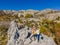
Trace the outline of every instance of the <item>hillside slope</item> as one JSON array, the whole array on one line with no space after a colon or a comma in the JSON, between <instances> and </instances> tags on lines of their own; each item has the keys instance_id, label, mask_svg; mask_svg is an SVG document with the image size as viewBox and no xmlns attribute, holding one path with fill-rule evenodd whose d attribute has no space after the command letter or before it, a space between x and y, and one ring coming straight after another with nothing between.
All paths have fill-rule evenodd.
<instances>
[{"instance_id":1,"label":"hillside slope","mask_svg":"<svg viewBox=\"0 0 60 45\"><path fill-rule=\"evenodd\" d=\"M34 40L30 43L31 40L29 38L27 39L24 38L26 37L28 32L26 32L27 28L24 28L20 30L18 30L19 34L19 38L16 40L15 41L14 37L17 27L15 26L16 24L12 21L9 28L8 33L8 37L10 37L10 41L9 39L7 45L56 45L56 44L53 39L52 37L48 37L48 36L42 34L43 38L43 41L41 38L39 43L38 41L37 43L37 40L34 41ZM12 34L12 32L13 32L13 33ZM24 40L25 40L25 41L24 42Z\"/></svg>"}]
</instances>

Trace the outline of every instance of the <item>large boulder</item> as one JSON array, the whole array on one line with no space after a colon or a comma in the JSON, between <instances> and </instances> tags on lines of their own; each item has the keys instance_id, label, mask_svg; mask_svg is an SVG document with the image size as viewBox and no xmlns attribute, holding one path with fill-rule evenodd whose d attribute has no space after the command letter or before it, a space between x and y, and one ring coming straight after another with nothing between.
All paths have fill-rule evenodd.
<instances>
[{"instance_id":1,"label":"large boulder","mask_svg":"<svg viewBox=\"0 0 60 45\"><path fill-rule=\"evenodd\" d=\"M56 43L54 41L52 37L49 37L43 34L42 35L43 36L43 40L40 38L40 42L37 42L37 39L35 40L32 37L33 41L31 42L31 40L28 38L28 39L25 39L26 36L26 37L28 32L27 32L27 28L23 28L23 29L18 30L18 33L19 33L19 38L16 40L14 39L14 35L15 35L16 29L19 28L16 26L16 23L14 21L11 22L11 25L8 31L8 35L10 37L10 39L8 39L8 42L7 45L56 45ZM31 43L30 42L31 42Z\"/></svg>"}]
</instances>

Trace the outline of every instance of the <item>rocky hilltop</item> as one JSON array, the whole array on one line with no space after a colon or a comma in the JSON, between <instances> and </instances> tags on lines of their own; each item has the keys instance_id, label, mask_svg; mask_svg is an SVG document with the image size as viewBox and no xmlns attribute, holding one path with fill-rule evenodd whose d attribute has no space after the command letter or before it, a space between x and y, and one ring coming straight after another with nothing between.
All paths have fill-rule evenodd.
<instances>
[{"instance_id":1,"label":"rocky hilltop","mask_svg":"<svg viewBox=\"0 0 60 45\"><path fill-rule=\"evenodd\" d=\"M54 44L53 45L55 45L55 42L57 45L60 45L60 11L59 10L53 10L53 9L45 9L45 10L32 10L32 9L29 9L29 10L18 10L17 12L16 10L0 10L0 45L6 45L8 41L8 43L10 43L10 41L8 40L9 37L8 37L8 31L11 31L11 32L9 32L10 34L13 34L13 36L14 36L13 32L15 32L15 30L13 30L11 26L13 26L13 25L10 25L10 22L14 20L17 20L17 23L19 28L22 24L24 28L25 26L29 26L31 28L33 26L33 24L35 24L35 26L38 28L39 27L40 30L41 30L42 35L45 37L44 40L41 41L40 43L41 43L41 45L43 44L50 45L49 42ZM13 37L10 36L11 37L10 40L12 39L13 40ZM30 45L34 44L34 41L32 42L32 44L30 44ZM16 29L14 25L14 29ZM45 43L43 42L46 41ZM11 27L11 30L10 27ZM20 31L17 31L20 32ZM24 32L24 31L21 31ZM29 39L26 39L29 40ZM50 41L51 38L51 41ZM12 42L11 43L13 44ZM51 41L53 41L51 42ZM47 42L47 44L46 43ZM13 23L14 24L14 23ZM23 29L22 29L23 30ZM25 29L24 30L25 30ZM23 33L24 34L24 33ZM49 41L48 41L49 40ZM18 41L19 42L19 41ZM23 41L22 41L23 42ZM36 41L35 41L36 42ZM48 41L48 42L47 41ZM41 42L42 42L42 43ZM37 44L38 45L38 44ZM52 44L51 45L52 45Z\"/></svg>"},{"instance_id":2,"label":"rocky hilltop","mask_svg":"<svg viewBox=\"0 0 60 45\"><path fill-rule=\"evenodd\" d=\"M50 20L56 20L56 18L60 17L60 11L58 10L47 9L45 10L35 10L29 9L31 10L18 10L20 11L12 10L0 10L0 15L5 15L16 16L17 14L17 17L24 17L28 14L33 15L30 17L37 18L37 16L40 20L40 17L49 19ZM56 17L56 15L57 15L57 16Z\"/></svg>"},{"instance_id":3,"label":"rocky hilltop","mask_svg":"<svg viewBox=\"0 0 60 45\"><path fill-rule=\"evenodd\" d=\"M26 27L20 30L18 30L19 34L19 37L16 41L14 38L15 33L17 28L19 27L15 26L16 25L14 21L12 21L8 30L8 36L10 39L8 41L7 45L56 45L56 44L53 39L52 37L48 37L48 36L42 34L43 38L44 37L43 41L41 38L39 43L38 41L37 43L37 40L34 40L30 43L31 40L29 38L27 39L24 38L26 37L28 32L27 31L26 33L27 29ZM25 40L25 41L24 42L24 40Z\"/></svg>"}]
</instances>

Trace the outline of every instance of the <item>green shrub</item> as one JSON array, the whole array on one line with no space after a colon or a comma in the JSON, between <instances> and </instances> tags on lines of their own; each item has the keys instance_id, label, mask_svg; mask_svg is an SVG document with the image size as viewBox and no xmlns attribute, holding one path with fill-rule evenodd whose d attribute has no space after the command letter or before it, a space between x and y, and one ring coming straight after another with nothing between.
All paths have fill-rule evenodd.
<instances>
[{"instance_id":1,"label":"green shrub","mask_svg":"<svg viewBox=\"0 0 60 45\"><path fill-rule=\"evenodd\" d=\"M26 14L25 18L31 18L34 17L30 14Z\"/></svg>"}]
</instances>

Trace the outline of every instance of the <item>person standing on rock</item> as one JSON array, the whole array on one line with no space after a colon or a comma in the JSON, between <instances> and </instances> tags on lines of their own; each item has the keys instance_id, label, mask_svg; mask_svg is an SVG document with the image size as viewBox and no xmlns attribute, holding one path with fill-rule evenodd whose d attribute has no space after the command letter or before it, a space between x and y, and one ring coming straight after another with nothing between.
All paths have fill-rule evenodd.
<instances>
[{"instance_id":1,"label":"person standing on rock","mask_svg":"<svg viewBox=\"0 0 60 45\"><path fill-rule=\"evenodd\" d=\"M38 28L36 31L37 34L36 35L39 43L40 37L40 32Z\"/></svg>"},{"instance_id":2,"label":"person standing on rock","mask_svg":"<svg viewBox=\"0 0 60 45\"><path fill-rule=\"evenodd\" d=\"M27 35L25 39L29 38L31 35L31 28L27 27L26 34L27 32Z\"/></svg>"},{"instance_id":3,"label":"person standing on rock","mask_svg":"<svg viewBox=\"0 0 60 45\"><path fill-rule=\"evenodd\" d=\"M15 24L15 28L14 39L15 43L17 43L17 39L19 38L18 27L18 23L17 25L18 21L17 20L13 21L17 24Z\"/></svg>"},{"instance_id":4,"label":"person standing on rock","mask_svg":"<svg viewBox=\"0 0 60 45\"><path fill-rule=\"evenodd\" d=\"M32 39L33 36L35 41L36 33L36 27L34 25L32 28L30 39L31 40L30 44L33 40Z\"/></svg>"},{"instance_id":5,"label":"person standing on rock","mask_svg":"<svg viewBox=\"0 0 60 45\"><path fill-rule=\"evenodd\" d=\"M34 37L34 41L36 36L37 39L39 43L40 37L40 30L39 30L34 26L33 25L32 31L32 35L30 37L32 43L32 37Z\"/></svg>"},{"instance_id":6,"label":"person standing on rock","mask_svg":"<svg viewBox=\"0 0 60 45\"><path fill-rule=\"evenodd\" d=\"M14 38L16 41L19 37L19 35L18 30L16 30Z\"/></svg>"}]
</instances>

